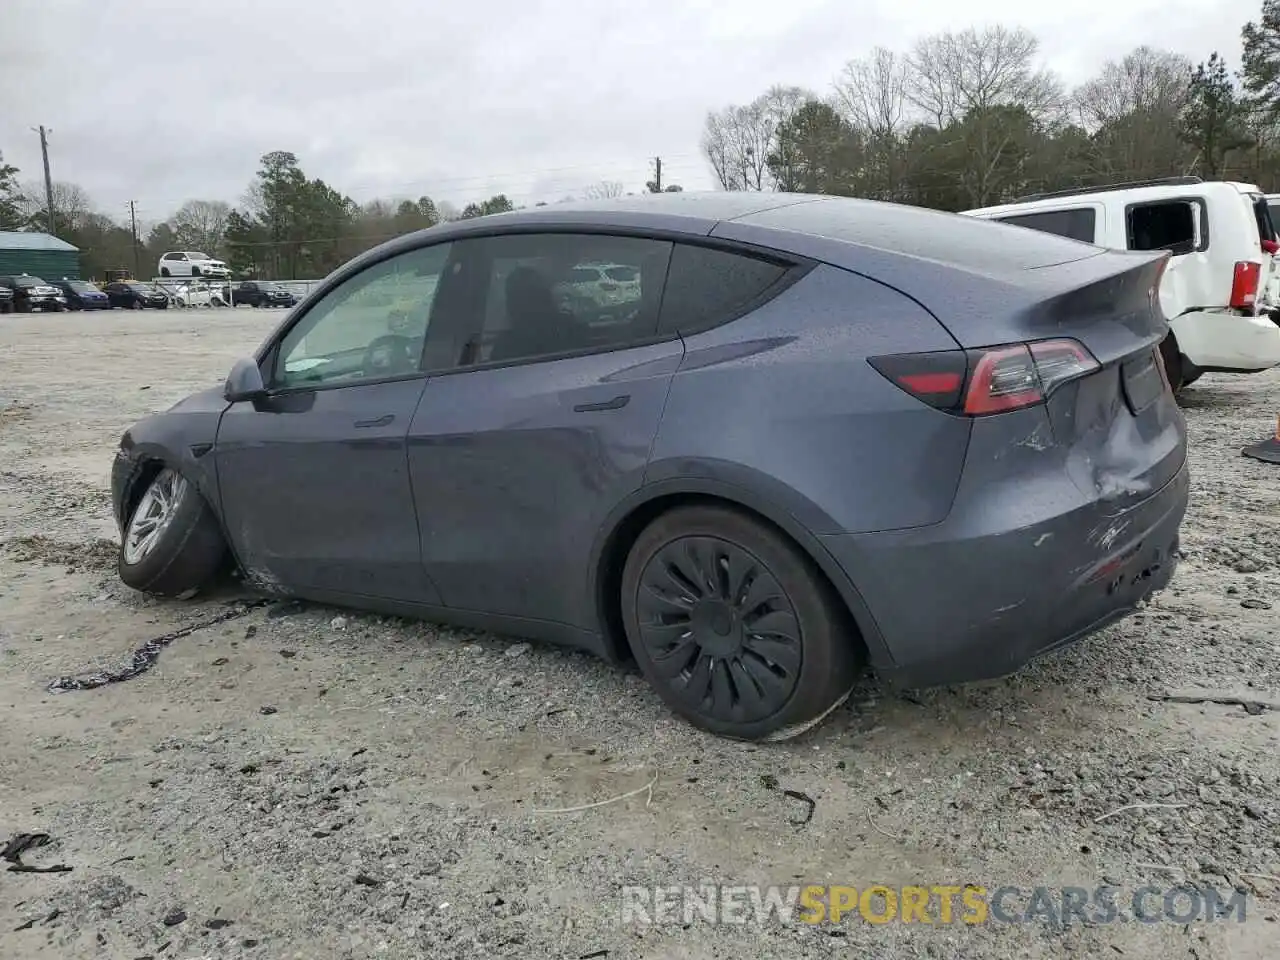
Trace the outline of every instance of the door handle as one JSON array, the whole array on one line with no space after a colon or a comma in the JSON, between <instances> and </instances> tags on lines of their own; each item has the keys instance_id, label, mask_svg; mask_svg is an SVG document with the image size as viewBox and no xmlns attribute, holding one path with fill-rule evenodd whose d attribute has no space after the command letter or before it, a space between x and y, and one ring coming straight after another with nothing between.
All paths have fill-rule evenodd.
<instances>
[{"instance_id":1,"label":"door handle","mask_svg":"<svg viewBox=\"0 0 1280 960\"><path fill-rule=\"evenodd\" d=\"M353 425L357 428L384 427L392 423L396 417L392 414L387 414L372 419L356 421Z\"/></svg>"},{"instance_id":2,"label":"door handle","mask_svg":"<svg viewBox=\"0 0 1280 960\"><path fill-rule=\"evenodd\" d=\"M630 395L619 395L611 400L602 402L577 404L573 407L574 412L587 412L604 411L620 409L624 407L629 403Z\"/></svg>"}]
</instances>

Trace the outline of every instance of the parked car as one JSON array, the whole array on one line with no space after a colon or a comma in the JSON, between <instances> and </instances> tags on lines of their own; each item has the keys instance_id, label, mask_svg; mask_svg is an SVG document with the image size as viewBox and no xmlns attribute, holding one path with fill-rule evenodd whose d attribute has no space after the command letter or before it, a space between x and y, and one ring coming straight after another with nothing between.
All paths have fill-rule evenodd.
<instances>
[{"instance_id":1,"label":"parked car","mask_svg":"<svg viewBox=\"0 0 1280 960\"><path fill-rule=\"evenodd\" d=\"M577 267L563 283L558 285L557 294L569 301L575 299L589 302L601 308L635 306L640 298L639 273L634 266L614 264L590 264Z\"/></svg>"},{"instance_id":2,"label":"parked car","mask_svg":"<svg viewBox=\"0 0 1280 960\"><path fill-rule=\"evenodd\" d=\"M1162 348L1165 367L1176 392L1206 372L1256 373L1280 364L1280 324L1273 319L1280 304L1280 261L1272 255L1280 246L1266 197L1253 185L1185 177L1043 194L1001 206L965 211L966 215L996 220L1122 250L1169 250L1173 256L1160 285L1160 301L1171 330Z\"/></svg>"},{"instance_id":3,"label":"parked car","mask_svg":"<svg viewBox=\"0 0 1280 960\"><path fill-rule=\"evenodd\" d=\"M166 309L169 304L169 296L153 284L135 280L109 282L105 287L111 306L132 309L150 308L155 309Z\"/></svg>"},{"instance_id":4,"label":"parked car","mask_svg":"<svg viewBox=\"0 0 1280 960\"><path fill-rule=\"evenodd\" d=\"M266 281L242 281L232 291L232 306L246 304L255 307L291 307L297 304L298 300L295 296L274 283Z\"/></svg>"},{"instance_id":5,"label":"parked car","mask_svg":"<svg viewBox=\"0 0 1280 960\"><path fill-rule=\"evenodd\" d=\"M89 281L64 279L53 284L59 289L66 300L68 308L72 310L82 310L111 309L111 304L109 298L99 287Z\"/></svg>"},{"instance_id":6,"label":"parked car","mask_svg":"<svg viewBox=\"0 0 1280 960\"><path fill-rule=\"evenodd\" d=\"M167 291L175 307L212 307L213 291L210 285L202 281L193 281L189 283L177 284Z\"/></svg>"},{"instance_id":7,"label":"parked car","mask_svg":"<svg viewBox=\"0 0 1280 960\"><path fill-rule=\"evenodd\" d=\"M0 284L0 314L7 314L13 312L14 308L14 291L8 287Z\"/></svg>"},{"instance_id":8,"label":"parked car","mask_svg":"<svg viewBox=\"0 0 1280 960\"><path fill-rule=\"evenodd\" d=\"M227 279L231 274L226 262L210 257L206 253L187 251L164 253L159 262L159 273L161 277L205 277Z\"/></svg>"},{"instance_id":9,"label":"parked car","mask_svg":"<svg viewBox=\"0 0 1280 960\"><path fill-rule=\"evenodd\" d=\"M122 534L118 573L131 588L177 597L207 584L230 555L258 590L572 644L616 662L630 656L673 710L704 729L739 739L785 739L817 723L848 695L864 663L907 688L995 677L1116 620L1172 578L1188 494L1185 423L1163 374L1158 348L1168 328L1155 297L1168 253L1126 253L955 214L853 199L779 194L681 193L553 206L440 226L383 244L337 270L216 387L135 424L123 435L112 469L112 499ZM639 273L640 304L630 323L595 326L592 311L564 312L552 291L584 263L628 264ZM403 317L395 299L417 277L432 292Z\"/></svg>"},{"instance_id":10,"label":"parked car","mask_svg":"<svg viewBox=\"0 0 1280 960\"><path fill-rule=\"evenodd\" d=\"M0 277L0 285L9 289L13 295L13 308L18 312L62 311L67 309L67 300L59 289L38 277L24 274L16 276Z\"/></svg>"}]
</instances>

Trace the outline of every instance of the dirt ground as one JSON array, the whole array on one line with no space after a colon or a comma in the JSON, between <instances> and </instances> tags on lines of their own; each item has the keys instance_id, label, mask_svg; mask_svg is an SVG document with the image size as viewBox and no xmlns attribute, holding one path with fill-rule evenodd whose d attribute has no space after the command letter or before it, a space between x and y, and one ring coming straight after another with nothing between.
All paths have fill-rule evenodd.
<instances>
[{"instance_id":1,"label":"dirt ground","mask_svg":"<svg viewBox=\"0 0 1280 960\"><path fill-rule=\"evenodd\" d=\"M52 678L124 661L145 640L232 609L233 588L186 602L155 602L117 582L107 486L112 451L126 425L220 378L269 331L279 312L248 310L0 318L0 836L44 831L54 842L21 858L31 866L70 865L63 873L0 873L0 956L16 958L447 958L976 957L1273 958L1280 954L1280 468L1240 457L1240 447L1270 434L1280 411L1280 371L1245 377L1208 375L1185 393L1194 483L1182 564L1171 589L1134 617L1005 681L898 695L869 679L827 724L789 745L754 747L715 740L673 719L637 676L564 650L319 607L268 606L175 640L149 674L95 691L48 693ZM728 885L783 884L1018 886L1006 912L1023 910L1033 887L1117 885L1121 909L1113 923L870 924L855 914L839 924L622 923L622 885L695 885L704 880ZM1132 890L1181 884L1247 893L1246 920L1141 923L1127 907ZM1150 698L1194 689L1275 705L1185 704ZM577 812L555 812L636 791L629 798Z\"/></svg>"}]
</instances>

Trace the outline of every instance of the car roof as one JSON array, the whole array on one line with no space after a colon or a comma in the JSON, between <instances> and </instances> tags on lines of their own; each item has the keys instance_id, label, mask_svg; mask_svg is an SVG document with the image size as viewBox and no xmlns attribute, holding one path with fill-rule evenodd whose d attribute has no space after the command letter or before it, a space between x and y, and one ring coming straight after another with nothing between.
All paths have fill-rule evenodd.
<instances>
[{"instance_id":1,"label":"car roof","mask_svg":"<svg viewBox=\"0 0 1280 960\"><path fill-rule=\"evenodd\" d=\"M739 240L799 256L810 256L814 238L824 241L824 254L815 258L846 265L854 247L877 254L946 264L968 271L1008 273L1095 255L1101 248L1049 234L1022 237L1013 245L1002 231L1016 228L927 208L862 199L778 192L731 192L710 191L651 194L603 200L573 201L446 223L397 238L360 255L340 271L344 276L372 262L432 240L460 239L469 236L538 230L611 229Z\"/></svg>"},{"instance_id":2,"label":"car roof","mask_svg":"<svg viewBox=\"0 0 1280 960\"><path fill-rule=\"evenodd\" d=\"M1114 189L1093 189L1077 193L1056 193L1050 196L1039 197L962 211L965 216L989 216L1075 206L1115 204L1145 203L1170 198L1200 195L1211 197L1215 194L1251 195L1260 193L1259 188L1252 184L1234 181L1204 181L1199 183L1163 184L1144 186L1132 186L1116 185Z\"/></svg>"}]
</instances>

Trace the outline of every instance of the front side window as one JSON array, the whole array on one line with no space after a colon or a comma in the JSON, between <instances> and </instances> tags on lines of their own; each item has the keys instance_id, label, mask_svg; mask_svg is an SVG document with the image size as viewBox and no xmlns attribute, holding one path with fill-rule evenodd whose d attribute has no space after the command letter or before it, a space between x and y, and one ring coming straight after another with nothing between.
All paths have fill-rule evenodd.
<instances>
[{"instance_id":1,"label":"front side window","mask_svg":"<svg viewBox=\"0 0 1280 960\"><path fill-rule=\"evenodd\" d=\"M420 371L422 352L438 284L448 263L453 244L445 243L409 251L372 265L327 293L281 339L271 380L276 388L340 384L416 374Z\"/></svg>"},{"instance_id":2,"label":"front side window","mask_svg":"<svg viewBox=\"0 0 1280 960\"><path fill-rule=\"evenodd\" d=\"M476 324L460 355L459 365L516 361L587 351L617 348L653 338L672 245L663 240L591 234L554 233L509 235L464 241L467 251L459 257L476 276L481 303Z\"/></svg>"},{"instance_id":3,"label":"front side window","mask_svg":"<svg viewBox=\"0 0 1280 960\"><path fill-rule=\"evenodd\" d=\"M1000 222L1032 229L1088 243L1094 243L1096 234L1096 212L1092 207L1047 211L994 218Z\"/></svg>"}]
</instances>

